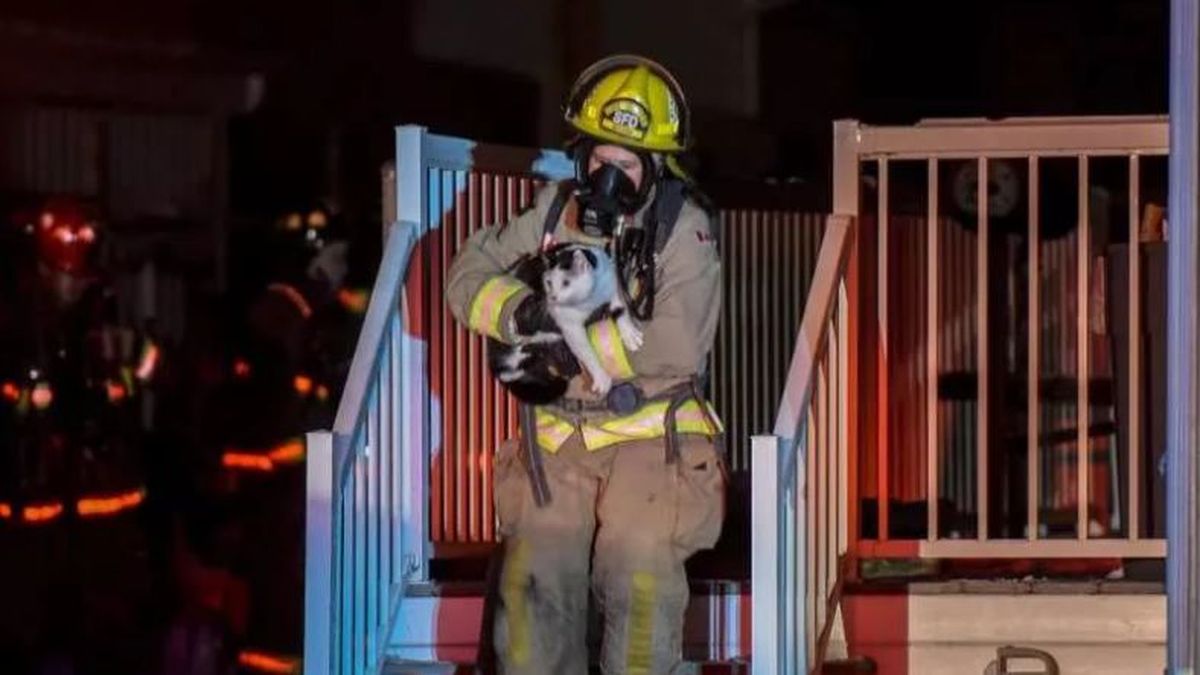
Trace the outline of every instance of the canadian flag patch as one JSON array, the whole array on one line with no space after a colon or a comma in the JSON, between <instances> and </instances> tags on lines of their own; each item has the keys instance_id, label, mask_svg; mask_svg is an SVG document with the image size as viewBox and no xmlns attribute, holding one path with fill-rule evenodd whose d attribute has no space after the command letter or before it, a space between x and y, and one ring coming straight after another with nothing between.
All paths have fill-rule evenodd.
<instances>
[{"instance_id":1,"label":"canadian flag patch","mask_svg":"<svg viewBox=\"0 0 1200 675\"><path fill-rule=\"evenodd\" d=\"M713 236L709 233L705 231L697 230L696 233L697 239L702 243L709 243L714 241Z\"/></svg>"}]
</instances>

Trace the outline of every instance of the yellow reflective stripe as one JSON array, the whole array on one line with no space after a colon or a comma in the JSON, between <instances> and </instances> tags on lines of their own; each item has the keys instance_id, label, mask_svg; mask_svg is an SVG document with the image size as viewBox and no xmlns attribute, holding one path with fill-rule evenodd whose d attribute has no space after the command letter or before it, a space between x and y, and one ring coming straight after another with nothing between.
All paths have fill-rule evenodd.
<instances>
[{"instance_id":1,"label":"yellow reflective stripe","mask_svg":"<svg viewBox=\"0 0 1200 675\"><path fill-rule=\"evenodd\" d=\"M583 425L582 430L585 447L591 452L614 444L636 440L646 440L661 437L665 432L665 415L670 403L666 401L659 401L645 406L639 411L627 416L607 421L598 425L590 424ZM699 404L694 400L683 403L675 413L676 432L712 435L724 431L710 404L705 403L712 416L711 420L704 415Z\"/></svg>"},{"instance_id":2,"label":"yellow reflective stripe","mask_svg":"<svg viewBox=\"0 0 1200 675\"><path fill-rule=\"evenodd\" d=\"M656 431L636 433L610 432L595 426L584 425L582 431L584 443L587 450L594 451L616 444L629 441L654 439L662 436L661 427Z\"/></svg>"},{"instance_id":3,"label":"yellow reflective stripe","mask_svg":"<svg viewBox=\"0 0 1200 675\"><path fill-rule=\"evenodd\" d=\"M695 433L720 433L724 431L723 425L714 407L709 402L704 402L704 410L708 410L706 416L699 403L693 400L687 402L680 406L676 413L677 431L691 431L683 429L685 422L696 429Z\"/></svg>"},{"instance_id":4,"label":"yellow reflective stripe","mask_svg":"<svg viewBox=\"0 0 1200 675\"><path fill-rule=\"evenodd\" d=\"M607 319L593 324L588 328L589 340L593 350L597 355L605 371L614 377L627 380L635 375L627 355L614 319Z\"/></svg>"},{"instance_id":5,"label":"yellow reflective stripe","mask_svg":"<svg viewBox=\"0 0 1200 675\"><path fill-rule=\"evenodd\" d=\"M664 402L660 404L651 404L644 407L638 412L628 416L601 423L600 428L607 432L634 435L652 434L656 432L661 433L663 420L668 405Z\"/></svg>"},{"instance_id":6,"label":"yellow reflective stripe","mask_svg":"<svg viewBox=\"0 0 1200 675\"><path fill-rule=\"evenodd\" d=\"M613 444L635 440L647 440L663 436L663 419L669 402L663 401L646 405L638 411L629 415L604 422L598 425L590 424L584 425L582 430L585 446L588 450L596 450Z\"/></svg>"},{"instance_id":7,"label":"yellow reflective stripe","mask_svg":"<svg viewBox=\"0 0 1200 675\"><path fill-rule=\"evenodd\" d=\"M630 675L651 673L652 664L652 649L654 633L654 617L656 602L656 579L652 574L644 572L635 572L631 579L631 599L630 620L627 636L627 671Z\"/></svg>"},{"instance_id":8,"label":"yellow reflective stripe","mask_svg":"<svg viewBox=\"0 0 1200 675\"><path fill-rule=\"evenodd\" d=\"M506 275L499 275L487 281L478 292L472 301L468 319L468 326L473 330L497 339L501 338L500 325L502 312L506 301L525 287L521 282Z\"/></svg>"},{"instance_id":9,"label":"yellow reflective stripe","mask_svg":"<svg viewBox=\"0 0 1200 675\"><path fill-rule=\"evenodd\" d=\"M537 435L538 444L550 453L556 453L573 432L574 428L570 423L542 410L538 410L536 415Z\"/></svg>"},{"instance_id":10,"label":"yellow reflective stripe","mask_svg":"<svg viewBox=\"0 0 1200 675\"><path fill-rule=\"evenodd\" d=\"M678 432L706 434L720 433L724 429L711 406L706 402L705 406L708 410L708 416L706 416L702 408L694 401L689 401L681 406L676 413L676 428Z\"/></svg>"},{"instance_id":11,"label":"yellow reflective stripe","mask_svg":"<svg viewBox=\"0 0 1200 675\"><path fill-rule=\"evenodd\" d=\"M515 665L524 665L528 663L531 654L530 623L529 610L526 599L528 556L526 541L517 539L506 557L502 592L505 608L505 615L508 631L508 654L510 662Z\"/></svg>"},{"instance_id":12,"label":"yellow reflective stripe","mask_svg":"<svg viewBox=\"0 0 1200 675\"><path fill-rule=\"evenodd\" d=\"M648 440L663 437L665 428L665 415L670 403L666 401L659 401L647 405L630 415L597 423L584 423L580 427L585 448L591 452L619 443L641 440ZM693 400L682 404L675 413L676 432L711 435L724 431L710 403L704 403L712 418L705 415L699 403ZM556 453L576 429L573 424L539 408L536 418L538 444L548 452Z\"/></svg>"}]
</instances>

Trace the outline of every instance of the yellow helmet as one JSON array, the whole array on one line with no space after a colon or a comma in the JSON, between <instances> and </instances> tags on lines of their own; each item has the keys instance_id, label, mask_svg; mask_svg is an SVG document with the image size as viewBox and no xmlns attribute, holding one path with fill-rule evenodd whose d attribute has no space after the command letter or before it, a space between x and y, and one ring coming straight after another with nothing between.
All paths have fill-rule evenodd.
<instances>
[{"instance_id":1,"label":"yellow helmet","mask_svg":"<svg viewBox=\"0 0 1200 675\"><path fill-rule=\"evenodd\" d=\"M632 55L617 55L605 58L588 67L577 79L567 100L564 116L567 122L584 134L599 140L650 152L673 153L685 150L691 144L689 114L681 87L667 69L652 60Z\"/></svg>"}]
</instances>

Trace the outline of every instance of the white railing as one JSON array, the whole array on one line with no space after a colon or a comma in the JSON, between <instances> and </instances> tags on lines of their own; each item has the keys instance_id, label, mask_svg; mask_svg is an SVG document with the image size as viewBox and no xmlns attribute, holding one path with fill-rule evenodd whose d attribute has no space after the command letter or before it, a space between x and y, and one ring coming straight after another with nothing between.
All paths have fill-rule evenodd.
<instances>
[{"instance_id":1,"label":"white railing","mask_svg":"<svg viewBox=\"0 0 1200 675\"><path fill-rule=\"evenodd\" d=\"M845 275L855 227L850 217L834 216L829 218L791 362L773 434L752 438L752 673L756 675L817 673L831 632L835 628L838 601L849 542L848 517L850 402L850 306Z\"/></svg>"},{"instance_id":2,"label":"white railing","mask_svg":"<svg viewBox=\"0 0 1200 675\"><path fill-rule=\"evenodd\" d=\"M453 230L445 236L463 237L468 212L472 222L505 220L532 200L534 181L570 176L571 165L561 153L482 145L466 140L429 134L419 126L398 127L395 170L386 172L384 186L385 249L333 429L308 433L304 672L308 675L357 675L381 672L387 659L398 654L435 662L439 638L428 602L404 602L409 587L428 581L431 552L430 472L443 447L442 396L431 368L447 337L431 329L433 308L441 309L441 284L431 288L430 273L445 273L441 252L433 246L445 227ZM473 504L487 500L486 477L473 474ZM472 359L482 353L472 348Z\"/></svg>"},{"instance_id":3,"label":"white railing","mask_svg":"<svg viewBox=\"0 0 1200 675\"><path fill-rule=\"evenodd\" d=\"M425 546L424 503L414 502L406 486L425 479L418 454L403 451L412 434L402 421L413 361L404 333L402 286L419 229L413 222L400 222L390 225L384 255L333 430L308 433L305 631L304 667L306 675L337 673L349 675L379 672L390 631L407 583L423 567Z\"/></svg>"},{"instance_id":4,"label":"white railing","mask_svg":"<svg viewBox=\"0 0 1200 675\"><path fill-rule=\"evenodd\" d=\"M871 528L851 522L856 553L864 557L1163 557L1167 546L1148 515L1161 512L1147 497L1147 479L1154 470L1146 378L1162 376L1146 366L1145 333L1165 327L1148 325L1144 305L1156 300L1142 288L1152 247L1142 225L1146 177L1167 152L1168 125L1165 117L1080 117L925 121L910 127L877 127L844 120L834 126L834 211L858 218L864 278L874 277L875 291L861 306L864 340L879 357L863 367L874 368L873 415L862 417L863 500L874 499ZM902 534L891 522L897 507L924 503L923 535ZM1105 309L1105 283L1122 284L1127 306ZM1096 186L1127 209L1092 210ZM1100 223L1107 221L1113 251L1100 250ZM1067 168L1074 177L1062 187L1052 180L1051 170ZM991 172L1008 196L970 186L988 183ZM943 212L954 189L961 191L957 215ZM1042 206L1073 202L1070 216ZM1024 406L1012 405L1017 387L1024 389ZM996 252L1012 246L1012 264ZM1016 326L999 329L1006 311Z\"/></svg>"}]
</instances>

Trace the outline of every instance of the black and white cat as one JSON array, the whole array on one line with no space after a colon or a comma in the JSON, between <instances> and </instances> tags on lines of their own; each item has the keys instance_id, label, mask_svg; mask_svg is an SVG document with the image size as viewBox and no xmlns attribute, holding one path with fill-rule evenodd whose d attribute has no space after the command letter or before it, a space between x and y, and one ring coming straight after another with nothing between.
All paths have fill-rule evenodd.
<instances>
[{"instance_id":1,"label":"black and white cat","mask_svg":"<svg viewBox=\"0 0 1200 675\"><path fill-rule=\"evenodd\" d=\"M612 379L602 366L588 339L587 326L608 316L615 319L619 335L627 350L635 351L642 346L643 336L630 317L619 289L615 267L610 257L600 248L567 242L519 261L510 272L544 299L543 310L534 320L534 331L511 345L492 339L488 341L489 366L495 377L519 399L527 403L546 404L558 399L566 392L570 379L585 370L591 378L593 392L603 396L611 389Z\"/></svg>"}]
</instances>

